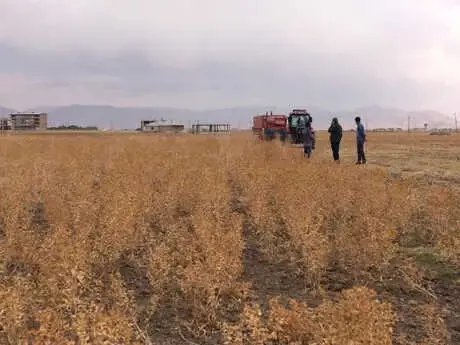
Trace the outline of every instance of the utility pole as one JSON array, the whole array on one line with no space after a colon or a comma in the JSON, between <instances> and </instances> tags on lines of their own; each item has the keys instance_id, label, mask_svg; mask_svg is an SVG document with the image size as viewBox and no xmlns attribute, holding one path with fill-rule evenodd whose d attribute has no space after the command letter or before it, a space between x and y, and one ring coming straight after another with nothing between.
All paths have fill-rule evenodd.
<instances>
[{"instance_id":1,"label":"utility pole","mask_svg":"<svg viewBox=\"0 0 460 345\"><path fill-rule=\"evenodd\" d=\"M408 116L408 134L410 131L410 122L411 118L409 114Z\"/></svg>"},{"instance_id":2,"label":"utility pole","mask_svg":"<svg viewBox=\"0 0 460 345\"><path fill-rule=\"evenodd\" d=\"M455 127L455 132L457 133L458 132L457 121L457 113L454 113L454 117Z\"/></svg>"}]
</instances>

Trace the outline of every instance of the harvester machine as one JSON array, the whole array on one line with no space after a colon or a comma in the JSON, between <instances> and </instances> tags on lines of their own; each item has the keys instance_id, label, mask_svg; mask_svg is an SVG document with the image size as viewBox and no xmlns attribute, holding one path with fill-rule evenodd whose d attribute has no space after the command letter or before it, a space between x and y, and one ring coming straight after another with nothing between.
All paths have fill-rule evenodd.
<instances>
[{"instance_id":1,"label":"harvester machine","mask_svg":"<svg viewBox=\"0 0 460 345\"><path fill-rule=\"evenodd\" d=\"M263 115L258 115L253 117L253 128L252 126L253 133L257 135L260 139L265 140L272 140L276 138L284 142L288 136L287 129L287 125L288 117L282 114L274 115L273 112L267 113Z\"/></svg>"}]
</instances>

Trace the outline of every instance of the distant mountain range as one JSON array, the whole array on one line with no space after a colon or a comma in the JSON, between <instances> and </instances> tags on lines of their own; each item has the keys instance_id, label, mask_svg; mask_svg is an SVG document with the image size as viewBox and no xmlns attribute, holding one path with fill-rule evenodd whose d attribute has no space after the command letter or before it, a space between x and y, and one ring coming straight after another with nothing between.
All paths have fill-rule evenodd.
<instances>
[{"instance_id":1,"label":"distant mountain range","mask_svg":"<svg viewBox=\"0 0 460 345\"><path fill-rule=\"evenodd\" d=\"M276 113L288 113L291 108L283 107L241 107L205 110L195 110L161 107L117 107L106 105L71 105L67 106L44 106L23 110L26 111L45 112L49 113L48 126L70 125L87 126L96 126L102 129L134 129L140 127L140 120L161 120L172 121L182 123L187 127L196 122L230 123L233 128L250 128L253 115L272 111ZM436 111L429 110L421 111L407 111L399 109L376 106L361 107L351 111L332 111L320 108L299 105L295 108L307 108L313 117L314 128L321 129L327 128L332 117L338 117L344 128L350 128L354 126L353 119L358 113L362 118L367 128L385 128L394 127L407 128L409 117L411 128L418 127L422 128L426 122L430 128L444 128L453 126L453 116L449 116ZM0 116L6 116L15 110L0 106Z\"/></svg>"},{"instance_id":2,"label":"distant mountain range","mask_svg":"<svg viewBox=\"0 0 460 345\"><path fill-rule=\"evenodd\" d=\"M16 111L13 109L1 106L0 107L0 117L6 117L11 113Z\"/></svg>"}]
</instances>

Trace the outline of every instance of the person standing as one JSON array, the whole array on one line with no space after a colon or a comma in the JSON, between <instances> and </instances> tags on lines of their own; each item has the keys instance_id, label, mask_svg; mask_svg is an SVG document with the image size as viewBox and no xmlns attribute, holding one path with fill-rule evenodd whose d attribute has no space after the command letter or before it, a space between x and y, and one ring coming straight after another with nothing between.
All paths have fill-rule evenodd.
<instances>
[{"instance_id":1,"label":"person standing","mask_svg":"<svg viewBox=\"0 0 460 345\"><path fill-rule=\"evenodd\" d=\"M306 116L299 116L297 124L297 140L300 144L301 143L304 141L304 136L306 135L307 129L307 121L305 117Z\"/></svg>"},{"instance_id":2,"label":"person standing","mask_svg":"<svg viewBox=\"0 0 460 345\"><path fill-rule=\"evenodd\" d=\"M342 127L339 123L337 118L335 117L334 117L328 130L330 134L330 142L333 155L333 158L336 163L340 163L340 145L343 133Z\"/></svg>"},{"instance_id":3,"label":"person standing","mask_svg":"<svg viewBox=\"0 0 460 345\"><path fill-rule=\"evenodd\" d=\"M309 159L311 156L312 150L314 149L315 145L315 134L310 124L308 124L306 128L306 130L303 140L304 138L304 153L305 157Z\"/></svg>"},{"instance_id":4,"label":"person standing","mask_svg":"<svg viewBox=\"0 0 460 345\"><path fill-rule=\"evenodd\" d=\"M366 164L365 152L364 151L364 146L366 139L366 134L365 129L362 123L361 124L361 119L358 115L355 119L355 122L357 126L356 130L357 152L357 160L356 164Z\"/></svg>"}]
</instances>

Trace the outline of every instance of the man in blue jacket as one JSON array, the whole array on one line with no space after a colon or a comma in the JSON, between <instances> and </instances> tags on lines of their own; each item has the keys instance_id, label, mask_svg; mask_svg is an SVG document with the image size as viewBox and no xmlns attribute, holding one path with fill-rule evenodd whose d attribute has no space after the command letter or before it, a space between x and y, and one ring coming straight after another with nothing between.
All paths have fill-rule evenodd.
<instances>
[{"instance_id":1,"label":"man in blue jacket","mask_svg":"<svg viewBox=\"0 0 460 345\"><path fill-rule=\"evenodd\" d=\"M363 124L361 123L361 119L358 115L355 119L355 120L357 127L356 131L357 149L357 159L358 157L356 164L366 164L366 161L364 149L364 144L366 140L366 133Z\"/></svg>"}]
</instances>

